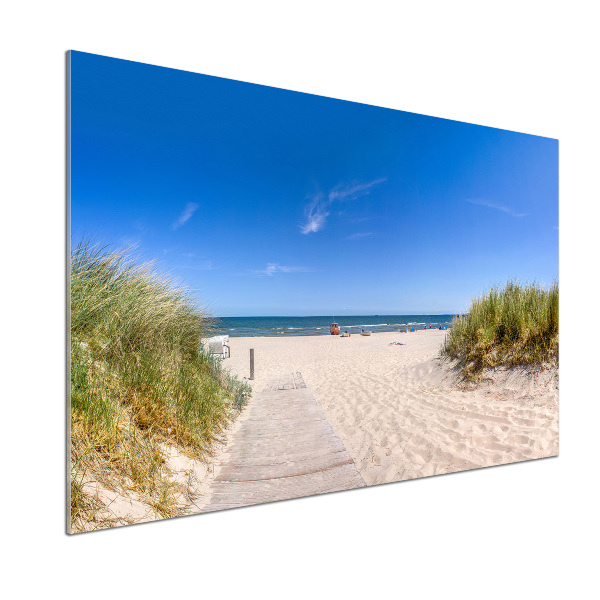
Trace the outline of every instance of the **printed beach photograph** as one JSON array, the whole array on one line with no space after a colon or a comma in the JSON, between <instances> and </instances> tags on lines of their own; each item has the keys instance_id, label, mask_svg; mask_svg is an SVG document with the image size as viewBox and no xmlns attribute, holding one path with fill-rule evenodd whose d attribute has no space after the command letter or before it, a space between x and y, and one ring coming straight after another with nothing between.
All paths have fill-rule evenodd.
<instances>
[{"instance_id":1,"label":"printed beach photograph","mask_svg":"<svg viewBox=\"0 0 600 600\"><path fill-rule=\"evenodd\" d=\"M67 59L68 346L69 350L67 531L79 533L558 456L559 273L558 268L558 140L70 50Z\"/></svg>"}]
</instances>

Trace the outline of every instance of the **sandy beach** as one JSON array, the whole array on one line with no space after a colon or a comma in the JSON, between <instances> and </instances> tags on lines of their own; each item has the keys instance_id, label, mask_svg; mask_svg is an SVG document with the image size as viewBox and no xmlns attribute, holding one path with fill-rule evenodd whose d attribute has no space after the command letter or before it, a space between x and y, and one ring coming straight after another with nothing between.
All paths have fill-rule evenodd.
<instances>
[{"instance_id":1,"label":"sandy beach","mask_svg":"<svg viewBox=\"0 0 600 600\"><path fill-rule=\"evenodd\" d=\"M464 385L452 365L438 358L447 331L430 329L408 333L381 333L365 336L355 334L348 338L324 335L318 336L230 338L231 358L224 360L224 366L241 378L249 377L249 349L255 349L255 378L252 384L256 391L261 391L269 381L285 373L300 371L336 433L342 441L367 485L377 484L558 455L558 369L547 367L500 369L485 373L478 385Z\"/></svg>"}]
</instances>

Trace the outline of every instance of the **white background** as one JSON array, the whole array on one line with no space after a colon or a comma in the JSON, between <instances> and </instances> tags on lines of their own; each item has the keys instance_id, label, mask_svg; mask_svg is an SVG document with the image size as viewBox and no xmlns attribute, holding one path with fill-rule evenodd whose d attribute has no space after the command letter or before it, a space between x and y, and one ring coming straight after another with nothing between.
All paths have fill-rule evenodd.
<instances>
[{"instance_id":1,"label":"white background","mask_svg":"<svg viewBox=\"0 0 600 600\"><path fill-rule=\"evenodd\" d=\"M3 428L2 513L6 597L177 597L270 597L539 598L590 597L599 591L592 571L598 567L598 370L599 151L598 32L592 2L247 2L103 2L6 2L0 23L1 77L3 324ZM560 140L561 457L338 494L69 537L64 534L64 378L65 52L68 48L556 138Z\"/></svg>"}]
</instances>

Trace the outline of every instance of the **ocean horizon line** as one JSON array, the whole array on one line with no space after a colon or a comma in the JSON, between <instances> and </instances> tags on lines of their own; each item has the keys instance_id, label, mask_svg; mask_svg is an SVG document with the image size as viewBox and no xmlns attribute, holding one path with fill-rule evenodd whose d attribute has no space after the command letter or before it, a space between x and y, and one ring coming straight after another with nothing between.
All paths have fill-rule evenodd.
<instances>
[{"instance_id":1,"label":"ocean horizon line","mask_svg":"<svg viewBox=\"0 0 600 600\"><path fill-rule=\"evenodd\" d=\"M345 314L339 314L338 316L326 314L296 315L242 315L214 316L213 318L221 319L238 318L261 318L265 319L270 318L329 318L334 316L337 318L372 317L408 316L406 317L419 316L453 316L459 314L465 314L458 311L452 312L422 312L400 313L367 313Z\"/></svg>"},{"instance_id":2,"label":"ocean horizon line","mask_svg":"<svg viewBox=\"0 0 600 600\"><path fill-rule=\"evenodd\" d=\"M397 314L349 315L336 316L322 315L315 316L221 317L215 319L215 327L220 333L235 336L321 335L330 333L330 323L337 323L341 331L364 330L374 332L395 331L401 328L429 329L434 328L447 328L451 326L454 317L454 313L439 313L437 314Z\"/></svg>"}]
</instances>

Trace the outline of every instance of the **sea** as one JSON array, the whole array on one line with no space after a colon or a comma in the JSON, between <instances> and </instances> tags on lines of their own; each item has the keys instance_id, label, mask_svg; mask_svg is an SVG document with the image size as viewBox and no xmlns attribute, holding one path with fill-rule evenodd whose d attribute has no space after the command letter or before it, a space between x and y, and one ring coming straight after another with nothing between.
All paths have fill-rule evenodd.
<instances>
[{"instance_id":1,"label":"sea","mask_svg":"<svg viewBox=\"0 0 600 600\"><path fill-rule=\"evenodd\" d=\"M360 333L361 329L369 330L374 333L383 332L390 332L413 327L416 331L428 328L451 327L453 315L360 315L358 316L317 316L295 317L219 317L216 323L217 333L221 335L226 334L233 337L290 336L303 336L330 335L330 324L335 322L339 324L341 332Z\"/></svg>"}]
</instances>

